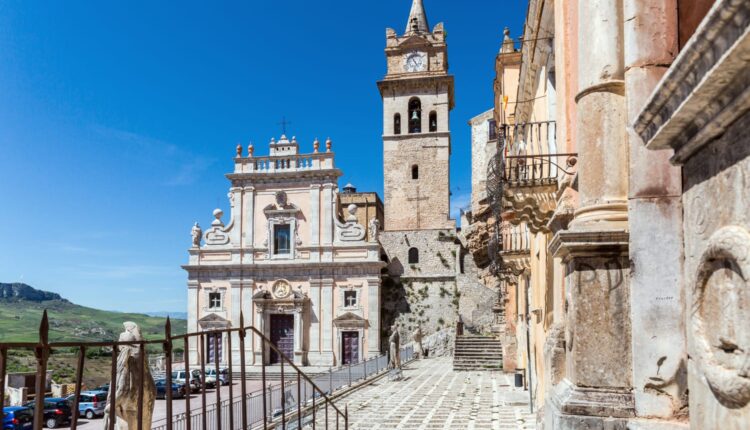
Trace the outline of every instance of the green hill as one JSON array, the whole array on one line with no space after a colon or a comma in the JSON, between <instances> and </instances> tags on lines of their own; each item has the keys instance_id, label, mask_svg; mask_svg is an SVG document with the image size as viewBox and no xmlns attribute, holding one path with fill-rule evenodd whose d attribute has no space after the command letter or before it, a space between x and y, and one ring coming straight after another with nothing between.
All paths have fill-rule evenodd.
<instances>
[{"instance_id":1,"label":"green hill","mask_svg":"<svg viewBox=\"0 0 750 430\"><path fill-rule=\"evenodd\" d=\"M144 336L148 339L163 337L166 318L149 316L144 314L124 313L94 309L74 304L56 294L35 289L25 284L16 283L12 284L0 283L0 342L36 342L38 338L38 330L44 309L48 310L49 326L49 342L62 341L115 341L123 330L122 322L132 321L138 324ZM180 334L186 331L187 324L186 320L172 319L172 334Z\"/></svg>"}]
</instances>

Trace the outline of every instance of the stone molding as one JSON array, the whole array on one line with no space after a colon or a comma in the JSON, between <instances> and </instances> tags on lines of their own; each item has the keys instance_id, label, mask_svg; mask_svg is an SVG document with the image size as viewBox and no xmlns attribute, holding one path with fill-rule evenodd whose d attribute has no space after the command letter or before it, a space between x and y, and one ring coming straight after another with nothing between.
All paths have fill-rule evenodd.
<instances>
[{"instance_id":1,"label":"stone molding","mask_svg":"<svg viewBox=\"0 0 750 430\"><path fill-rule=\"evenodd\" d=\"M555 408L565 415L624 418L635 417L635 406L633 394L629 390L607 389L574 386L568 379L564 378L555 388L550 399Z\"/></svg>"},{"instance_id":2,"label":"stone molding","mask_svg":"<svg viewBox=\"0 0 750 430\"><path fill-rule=\"evenodd\" d=\"M504 211L513 213L513 217L503 218L512 224L517 225L522 222L526 223L531 233L545 232L549 232L547 225L555 213L557 186L556 182L541 184L524 186L508 184L504 192Z\"/></svg>"},{"instance_id":3,"label":"stone molding","mask_svg":"<svg viewBox=\"0 0 750 430\"><path fill-rule=\"evenodd\" d=\"M550 242L548 246L548 251L556 258L562 258L566 261L573 257L583 257L587 256L596 257L613 254L618 255L627 254L629 245L629 232L624 230L583 231L566 230L557 233Z\"/></svg>"},{"instance_id":4,"label":"stone molding","mask_svg":"<svg viewBox=\"0 0 750 430\"><path fill-rule=\"evenodd\" d=\"M750 54L750 2L743 0L717 0L696 31L657 86L633 125L636 132L644 141L648 149L661 149L672 148L675 152L671 161L675 164L682 164L701 147L723 132L729 124L750 108L750 75L747 71L747 59Z\"/></svg>"}]
</instances>

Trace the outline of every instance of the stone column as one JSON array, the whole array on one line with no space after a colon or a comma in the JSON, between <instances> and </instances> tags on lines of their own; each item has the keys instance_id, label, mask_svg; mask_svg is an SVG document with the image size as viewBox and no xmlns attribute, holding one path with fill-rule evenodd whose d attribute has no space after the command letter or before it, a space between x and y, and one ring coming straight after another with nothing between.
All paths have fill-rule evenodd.
<instances>
[{"instance_id":1,"label":"stone column","mask_svg":"<svg viewBox=\"0 0 750 430\"><path fill-rule=\"evenodd\" d=\"M623 0L578 0L578 81L576 135L579 158L578 177L580 203L568 230L558 231L548 249L565 264L566 323L565 328L565 377L546 400L548 426L557 429L602 428L622 429L634 412L632 386L627 202L628 190L628 149L626 129L626 109L624 93L623 20Z\"/></svg>"},{"instance_id":2,"label":"stone column","mask_svg":"<svg viewBox=\"0 0 750 430\"><path fill-rule=\"evenodd\" d=\"M632 372L636 416L671 418L682 409L686 386L678 382L686 378L686 347L684 320L684 298L681 290L682 240L681 169L668 163L671 152L667 150L648 151L632 127L628 127L630 166L628 212L630 227L629 253L631 262L630 311L633 335L632 342L633 367ZM632 124L651 93L677 54L677 0L624 0L625 75L628 123Z\"/></svg>"},{"instance_id":3,"label":"stone column","mask_svg":"<svg viewBox=\"0 0 750 430\"><path fill-rule=\"evenodd\" d=\"M368 322L367 333L367 358L373 357L379 355L380 351L380 297L381 277L367 278L368 303L367 318Z\"/></svg>"}]
</instances>

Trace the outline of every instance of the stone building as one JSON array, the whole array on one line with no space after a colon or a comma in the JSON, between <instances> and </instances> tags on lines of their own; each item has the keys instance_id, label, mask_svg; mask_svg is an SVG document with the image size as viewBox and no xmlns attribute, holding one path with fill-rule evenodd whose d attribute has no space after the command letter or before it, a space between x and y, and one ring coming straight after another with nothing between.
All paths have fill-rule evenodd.
<instances>
[{"instance_id":1,"label":"stone building","mask_svg":"<svg viewBox=\"0 0 750 430\"><path fill-rule=\"evenodd\" d=\"M383 326L387 327L395 320L408 337L419 326L426 335L455 325L459 314L469 326L489 329L491 318L486 316L494 301L495 293L478 282L476 268L471 257L466 251L449 211L450 196L449 177L451 146L449 115L454 105L453 91L454 79L448 72L448 58L445 29L441 22L430 30L422 0L413 0L404 33L399 35L394 29L386 29L386 75L378 84L383 103L384 201L384 230L380 238L388 263L388 276L384 282L383 305Z\"/></svg>"},{"instance_id":2,"label":"stone building","mask_svg":"<svg viewBox=\"0 0 750 430\"><path fill-rule=\"evenodd\" d=\"M189 263L183 267L188 273L188 330L192 332L239 326L241 312L246 325L252 325L264 334L290 359L299 365L331 366L360 360L380 354L380 297L381 275L380 246L377 242L377 231L371 231L367 241L368 226L358 223L358 205L348 204L343 221L337 215L339 200L337 181L342 172L335 166L331 140L326 141L324 150L315 140L312 153L300 154L297 141L283 136L277 141L271 139L269 156L256 156L251 145L245 157L238 145L233 173L226 175L231 184L228 195L231 209L229 222L223 222L221 209L215 210L211 227L203 231L196 225L193 229L193 246L189 251ZM252 341L246 343L248 364L275 363L281 358L268 348L264 351L259 337L254 335ZM224 364L231 352L234 364L239 363L239 341L233 338L231 351L227 351L228 339L221 338L216 352L209 334L204 358L213 362L216 353ZM190 357L195 364L201 347L191 342Z\"/></svg>"},{"instance_id":3,"label":"stone building","mask_svg":"<svg viewBox=\"0 0 750 430\"><path fill-rule=\"evenodd\" d=\"M507 329L515 308L515 341L519 351L516 364L526 372L540 427L559 429L599 428L622 429L742 429L750 422L747 327L750 316L745 302L747 295L748 191L748 106L750 3L736 0L622 0L530 0L523 34L517 93L496 95L495 114L499 130L497 162L487 170L488 201L497 202L501 216L497 232L510 228L529 228L528 259L520 268L509 258L504 239L493 245L491 236L486 245L499 265L497 273L504 285ZM512 106L512 117L501 108Z\"/></svg>"}]
</instances>

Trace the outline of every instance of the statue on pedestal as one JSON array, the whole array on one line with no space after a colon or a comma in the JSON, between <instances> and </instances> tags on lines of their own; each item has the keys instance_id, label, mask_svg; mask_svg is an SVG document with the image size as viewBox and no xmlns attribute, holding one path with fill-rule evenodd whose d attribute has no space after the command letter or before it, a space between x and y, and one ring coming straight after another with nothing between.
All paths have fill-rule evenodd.
<instances>
[{"instance_id":1,"label":"statue on pedestal","mask_svg":"<svg viewBox=\"0 0 750 430\"><path fill-rule=\"evenodd\" d=\"M147 429L151 428L152 419L156 394L156 388L148 366L147 356L141 360L141 351L138 345L120 346L117 361L116 381L111 381L109 394L104 417L104 428L108 428L112 394L112 390L116 390L115 415L115 430L132 430L138 428L138 408L139 386L143 385L142 422L142 428ZM144 340L137 325L132 322L124 322L125 331L119 335L119 342L130 342ZM141 369L141 361L146 365Z\"/></svg>"},{"instance_id":2,"label":"statue on pedestal","mask_svg":"<svg viewBox=\"0 0 750 430\"><path fill-rule=\"evenodd\" d=\"M413 334L414 346L415 357L418 359L422 359L424 356L424 352L422 344L423 335L419 326Z\"/></svg>"},{"instance_id":3,"label":"statue on pedestal","mask_svg":"<svg viewBox=\"0 0 750 430\"><path fill-rule=\"evenodd\" d=\"M192 242L192 247L197 248L199 248L202 235L202 230L198 223L196 222L192 228L191 230Z\"/></svg>"}]
</instances>

